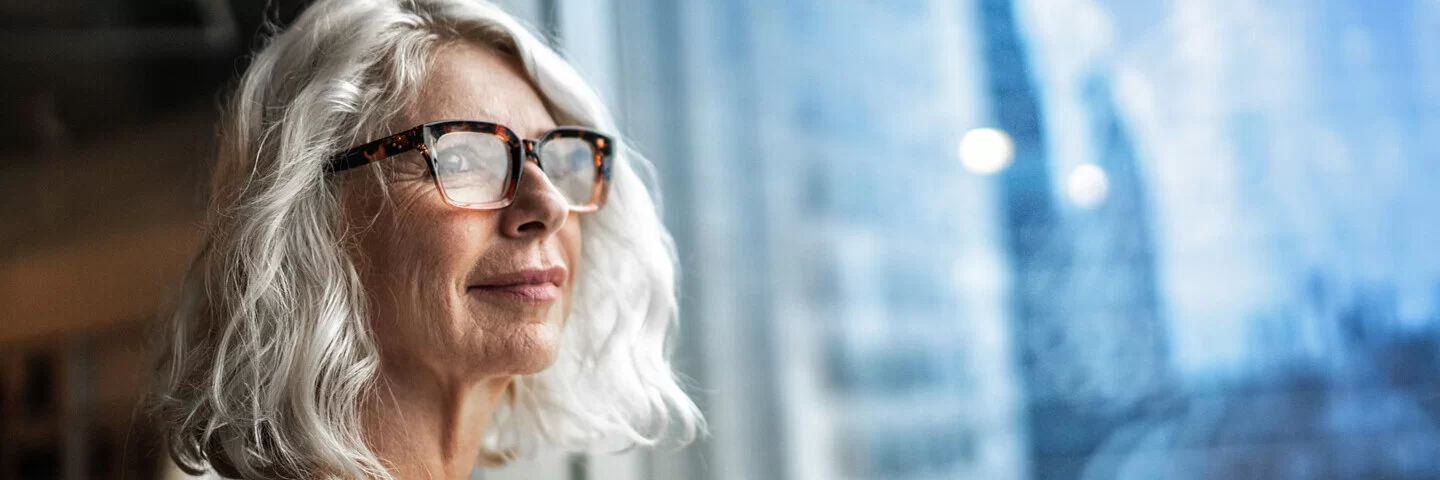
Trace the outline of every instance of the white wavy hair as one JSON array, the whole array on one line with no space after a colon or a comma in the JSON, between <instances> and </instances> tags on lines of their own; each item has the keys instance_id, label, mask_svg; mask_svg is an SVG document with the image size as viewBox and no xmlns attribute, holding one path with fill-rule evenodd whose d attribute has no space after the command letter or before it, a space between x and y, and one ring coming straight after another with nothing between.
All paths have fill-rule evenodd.
<instances>
[{"instance_id":1,"label":"white wavy hair","mask_svg":"<svg viewBox=\"0 0 1440 480\"><path fill-rule=\"evenodd\" d=\"M419 88L437 50L450 43L471 42L516 57L558 123L617 132L613 118L576 71L521 24L495 6L479 0L319 0L255 56L226 111L201 250L192 265L172 315L156 334L153 408L175 461L192 475L211 468L225 477L391 478L363 439L359 411L376 386L379 355L365 316L366 295L344 247L346 226L339 211L338 182L322 168L333 153L379 135ZM642 174L651 175L650 164L621 141L617 151L607 205L596 213L582 216L584 264L555 364L538 374L517 376L486 433L481 460L527 453L542 445L582 451L604 445L652 445L671 435L687 443L706 428L699 411L680 386L667 358L668 330L677 317L675 250Z\"/></svg>"}]
</instances>

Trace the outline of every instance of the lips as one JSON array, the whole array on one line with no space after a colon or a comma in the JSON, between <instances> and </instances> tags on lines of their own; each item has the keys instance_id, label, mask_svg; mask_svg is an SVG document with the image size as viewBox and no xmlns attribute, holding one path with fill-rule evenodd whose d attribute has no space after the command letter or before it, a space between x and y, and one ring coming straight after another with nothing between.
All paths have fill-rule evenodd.
<instances>
[{"instance_id":1,"label":"lips","mask_svg":"<svg viewBox=\"0 0 1440 480\"><path fill-rule=\"evenodd\" d=\"M550 268L526 268L491 276L468 287L466 291L498 299L523 302L549 302L560 298L561 288L567 279L567 270L563 267L552 267Z\"/></svg>"}]
</instances>

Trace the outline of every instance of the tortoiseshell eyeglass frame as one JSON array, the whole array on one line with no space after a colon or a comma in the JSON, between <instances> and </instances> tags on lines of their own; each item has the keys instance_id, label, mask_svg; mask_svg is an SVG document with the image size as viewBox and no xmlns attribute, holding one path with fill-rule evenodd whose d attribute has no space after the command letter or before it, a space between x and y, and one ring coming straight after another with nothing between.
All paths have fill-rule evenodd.
<instances>
[{"instance_id":1,"label":"tortoiseshell eyeglass frame","mask_svg":"<svg viewBox=\"0 0 1440 480\"><path fill-rule=\"evenodd\" d=\"M607 196L613 151L613 140L607 135L582 127L560 127L545 133L537 139L522 139L505 125L479 121L453 120L428 123L366 143L336 154L327 166L327 172L338 172L363 166L413 150L418 150L424 158L437 188L447 203L460 208L484 210L499 209L510 205L518 188L525 160L532 158L543 171L544 165L538 155L539 148L544 142L559 138L574 138L587 142L594 153L593 160L598 172L589 202L582 205L570 205L570 210L579 213L594 212L604 205ZM509 151L509 173L502 198L492 202L475 203L458 201L449 195L439 177L435 158L431 154L431 147L443 134L465 132L489 134L503 141Z\"/></svg>"}]
</instances>

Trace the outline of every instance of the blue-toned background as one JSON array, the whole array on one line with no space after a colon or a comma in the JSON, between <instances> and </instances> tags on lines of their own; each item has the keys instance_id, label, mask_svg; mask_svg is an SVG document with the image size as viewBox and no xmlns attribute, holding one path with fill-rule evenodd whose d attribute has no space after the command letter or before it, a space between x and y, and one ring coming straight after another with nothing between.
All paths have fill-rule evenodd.
<instances>
[{"instance_id":1,"label":"blue-toned background","mask_svg":"<svg viewBox=\"0 0 1440 480\"><path fill-rule=\"evenodd\" d=\"M1440 199L1440 3L1432 1L1253 1L946 0L878 2L790 1L654 4L679 19L652 50L672 79L618 90L632 99L658 87L665 128L638 134L656 148L686 266L693 373L708 387L716 435L697 463L716 478L895 479L1440 478Z\"/></svg>"}]
</instances>

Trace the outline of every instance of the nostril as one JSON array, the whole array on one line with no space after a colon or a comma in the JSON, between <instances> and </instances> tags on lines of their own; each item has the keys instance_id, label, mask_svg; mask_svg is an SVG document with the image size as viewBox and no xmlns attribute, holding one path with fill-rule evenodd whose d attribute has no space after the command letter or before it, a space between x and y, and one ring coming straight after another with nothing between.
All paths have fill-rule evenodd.
<instances>
[{"instance_id":1,"label":"nostril","mask_svg":"<svg viewBox=\"0 0 1440 480\"><path fill-rule=\"evenodd\" d=\"M533 221L522 224L516 229L520 232L525 232L537 229L543 231L545 228L545 223L538 221Z\"/></svg>"}]
</instances>

